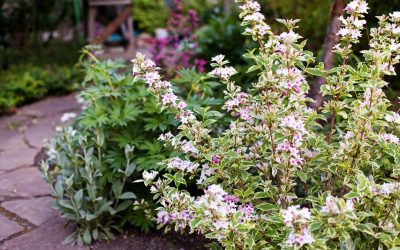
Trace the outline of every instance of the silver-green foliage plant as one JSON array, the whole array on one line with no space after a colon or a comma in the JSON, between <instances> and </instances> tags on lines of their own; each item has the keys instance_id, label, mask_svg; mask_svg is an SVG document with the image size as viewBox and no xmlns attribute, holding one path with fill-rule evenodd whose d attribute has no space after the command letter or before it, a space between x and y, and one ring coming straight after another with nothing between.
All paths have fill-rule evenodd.
<instances>
[{"instance_id":1,"label":"silver-green foliage plant","mask_svg":"<svg viewBox=\"0 0 400 250\"><path fill-rule=\"evenodd\" d=\"M161 207L157 217L157 222L168 229L172 226L175 230L188 228L216 240L227 249L300 249L399 249L400 245L400 181L400 153L399 136L400 115L388 110L390 104L382 90L388 84L385 80L385 75L394 75L394 65L400 61L400 11L379 17L379 26L369 30L369 49L360 52L365 58L354 66L347 64L354 44L358 43L366 23L364 19L368 9L367 1L355 0L347 4L339 33L340 41L334 50L342 60L341 64L325 71L323 63L313 67L314 58L311 52L303 50L305 42L295 31L297 20L279 20L288 30L276 35L265 22L258 3L251 0L239 1L245 32L258 42L259 47L244 55L255 62L247 71L258 71L259 77L248 92L244 92L229 78L236 72L221 55L213 57L213 70L210 74L226 85L224 108L234 116L229 128L216 134L210 126L220 117L220 113L205 108L192 111L173 93L170 83L162 80L154 63L139 53L134 61L133 71L137 78L147 81L149 91L158 98L164 109L174 112L181 123L177 134L165 133L159 139L182 154L164 161L165 167L173 172L159 176L154 172L144 172L143 182L150 187ZM326 100L320 114L308 108L307 103L313 101L305 96L309 89L306 78L315 75L325 78L326 83L321 90ZM203 194L195 197L183 188L191 178L196 181Z\"/></svg>"},{"instance_id":2,"label":"silver-green foliage plant","mask_svg":"<svg viewBox=\"0 0 400 250\"><path fill-rule=\"evenodd\" d=\"M59 129L58 135L49 142L48 151L49 158L42 165L44 177L51 187L56 207L68 222L76 225L76 231L66 239L66 243L89 244L96 240L113 239L115 232L122 231L125 225L135 226L146 232L154 225L154 202L148 189L141 183L132 183L137 179L141 178L143 170L156 170L163 171L164 167L156 163L169 157L174 151L165 148L157 138L163 131L174 129L176 123L173 112L161 113L157 100L147 90L144 82L125 73L126 65L119 61L100 61L85 47L84 54L91 59L85 63L85 82L87 86L79 95L83 108L79 116L68 113L62 117L63 122L77 116L76 123ZM190 105L216 104L218 100L209 97L217 83L207 80L211 77L197 74L194 70L182 70L179 82L183 90L181 94L188 94ZM188 82L188 76L191 80L198 79L189 87L185 86Z\"/></svg>"}]
</instances>

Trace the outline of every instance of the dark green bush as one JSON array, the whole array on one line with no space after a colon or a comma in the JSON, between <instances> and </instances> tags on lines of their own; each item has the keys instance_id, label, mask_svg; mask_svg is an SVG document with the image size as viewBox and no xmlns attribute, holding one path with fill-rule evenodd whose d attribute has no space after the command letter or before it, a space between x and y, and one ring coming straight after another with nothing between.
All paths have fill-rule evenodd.
<instances>
[{"instance_id":1,"label":"dark green bush","mask_svg":"<svg viewBox=\"0 0 400 250\"><path fill-rule=\"evenodd\" d=\"M49 94L55 95L59 95L67 93L77 88L77 83L81 77L79 70L73 67L63 66L54 66L40 67L30 64L26 64L22 65L14 65L7 70L0 71L0 114L12 112L17 106L37 100L38 100Z\"/></svg>"}]
</instances>

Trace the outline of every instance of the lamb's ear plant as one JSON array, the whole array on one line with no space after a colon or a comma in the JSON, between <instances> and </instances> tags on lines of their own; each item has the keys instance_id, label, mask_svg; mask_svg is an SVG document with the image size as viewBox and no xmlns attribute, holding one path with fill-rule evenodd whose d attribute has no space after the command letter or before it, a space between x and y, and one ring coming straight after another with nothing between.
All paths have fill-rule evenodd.
<instances>
[{"instance_id":1,"label":"lamb's ear plant","mask_svg":"<svg viewBox=\"0 0 400 250\"><path fill-rule=\"evenodd\" d=\"M44 177L50 185L55 202L55 206L67 220L77 226L76 231L66 239L66 243L89 244L96 240L113 239L115 234L128 225L137 227L146 232L154 225L154 202L148 189L141 183L133 183L136 179L141 178L143 170L150 171L156 170L163 171L164 166L156 164L173 154L173 150L165 149L157 138L163 131L173 130L177 123L172 112L161 113L157 99L146 90L145 83L124 71L126 65L119 61L99 61L89 48L84 48L84 54L90 61L83 61L86 71L85 82L86 88L78 96L83 106L81 113L73 124L67 123L48 144L48 160L42 164ZM187 94L190 106L197 107L221 104L221 100L209 97L217 84L211 81L209 76L198 74L192 70L184 70L179 81L183 94ZM66 121L75 115L66 113L61 120Z\"/></svg>"},{"instance_id":2,"label":"lamb's ear plant","mask_svg":"<svg viewBox=\"0 0 400 250\"><path fill-rule=\"evenodd\" d=\"M399 61L400 11L379 17L379 26L369 30L370 48L361 52L365 58L354 66L348 64L348 59L366 24L364 18L368 9L367 2L363 0L354 0L347 5L339 33L340 41L334 50L342 60L340 65L325 71L323 63L313 67L314 58L311 52L303 50L306 42L294 31L299 20L278 20L288 31L276 35L265 22L258 3L251 0L239 1L245 33L257 41L259 47L247 53L245 57L253 59L254 63L248 70L258 72L260 78L246 94L229 78L236 72L221 55L214 57L211 65L215 68L210 74L226 85L225 98L225 107L234 117L229 128L218 133L210 126L221 114L210 109L190 109L173 92L169 83L162 80L154 63L139 53L133 61L133 71L136 79L142 79L147 82L149 91L158 99L164 109L175 113L180 123L178 134L167 133L159 137L165 144L181 151L179 155L164 161L164 166L174 172L155 177L155 173L143 175L144 184L150 187L160 205L157 217L158 225L177 230L186 228L204 234L207 238L215 239L227 249L300 249L400 249L400 243L400 209L400 153L399 136L400 115L387 109L390 105L382 90L387 84L385 76L394 74L394 67ZM305 96L309 88L307 78L315 75L325 78L327 83L321 88L326 100L321 114L306 107L311 100ZM185 186L192 178L205 193L196 197L185 190Z\"/></svg>"}]
</instances>

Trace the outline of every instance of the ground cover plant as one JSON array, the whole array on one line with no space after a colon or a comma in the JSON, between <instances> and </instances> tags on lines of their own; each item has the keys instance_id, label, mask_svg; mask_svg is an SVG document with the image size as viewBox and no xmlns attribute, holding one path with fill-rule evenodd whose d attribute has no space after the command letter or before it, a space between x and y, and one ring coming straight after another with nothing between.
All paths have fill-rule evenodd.
<instances>
[{"instance_id":1,"label":"ground cover plant","mask_svg":"<svg viewBox=\"0 0 400 250\"><path fill-rule=\"evenodd\" d=\"M154 225L155 207L150 191L141 183L132 183L141 177L143 170L149 171L156 170L163 171L164 167L156 164L174 154L174 150L165 149L157 137L167 130L174 130L177 123L172 112L161 112L158 102L148 91L143 81L133 78L126 70L126 65L120 61L99 61L91 51L91 47L83 48L85 61L82 62L86 73L83 85L87 86L79 95L79 100L84 106L80 115L67 113L62 118L66 125L57 129L59 134L48 143L48 160L42 164L43 174L46 180L50 185L55 202L55 206L66 220L77 225L76 231L66 239L65 243L90 244L94 241L113 239L115 233L121 232L127 225L137 227L146 232ZM217 105L223 102L210 97L218 84L212 81L209 76L198 74L192 70L182 70L176 84L180 86L181 94L186 95L188 99L187 104L192 107L207 105ZM70 119L76 117L76 122L72 124Z\"/></svg>"},{"instance_id":2,"label":"ground cover plant","mask_svg":"<svg viewBox=\"0 0 400 250\"><path fill-rule=\"evenodd\" d=\"M163 109L174 113L180 122L178 134L166 133L158 137L166 146L182 152L161 163L172 173L143 172L143 181L151 190L161 206L157 215L157 222L168 229L197 231L228 249L288 249L292 248L327 249L396 249L400 247L399 233L400 225L398 214L400 207L400 152L399 137L400 114L388 111L390 104L382 90L388 84L383 77L395 74L394 65L400 61L400 11L378 17L378 26L369 30L369 48L361 51L363 58L354 66L349 65L349 56L365 30L368 6L365 0L354 0L347 5L344 16L340 18L342 26L339 32L340 41L333 49L342 60L330 70L325 70L323 64L313 65L315 59L310 51L304 51L305 41L295 31L298 20L278 20L287 30L279 34L273 33L260 12L260 4L251 0L239 1L245 33L258 43L259 47L244 55L255 62L247 71L258 71L259 77L247 93L230 79L237 72L221 54L212 58L214 68L210 74L226 85L224 108L233 115L233 120L228 129L217 131L211 126L223 115L209 108L189 109L183 100L175 95L169 83L163 81L155 64L139 53L133 61L134 78L146 81L148 89L158 100ZM307 108L307 103L313 101L305 96L309 89L307 78L315 75L325 78L326 83L321 90L325 98L321 114ZM192 195L184 186L193 179L204 194Z\"/></svg>"},{"instance_id":3,"label":"ground cover plant","mask_svg":"<svg viewBox=\"0 0 400 250\"><path fill-rule=\"evenodd\" d=\"M20 106L31 102L36 101L49 95L64 95L78 89L83 77L81 69L75 65L78 61L81 44L79 41L66 42L58 41L53 41L45 46L41 44L31 44L31 46L20 48L8 48L0 53L0 87L2 91L0 93L0 115L12 113Z\"/></svg>"}]
</instances>

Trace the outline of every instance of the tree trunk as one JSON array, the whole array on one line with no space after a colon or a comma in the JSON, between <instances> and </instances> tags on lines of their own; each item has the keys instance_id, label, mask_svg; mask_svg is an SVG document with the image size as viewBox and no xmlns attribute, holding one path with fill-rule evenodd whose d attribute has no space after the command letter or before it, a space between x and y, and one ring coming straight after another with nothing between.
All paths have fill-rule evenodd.
<instances>
[{"instance_id":1,"label":"tree trunk","mask_svg":"<svg viewBox=\"0 0 400 250\"><path fill-rule=\"evenodd\" d=\"M339 17L343 14L345 6L345 0L333 0L333 2L330 10L328 27L327 29L327 33L324 40L323 51L321 60L324 64L326 70L330 69L333 64L333 54L332 50L335 45L338 41L338 36L337 34L340 28L341 24ZM309 106L317 110L319 110L322 105L323 101L323 97L320 91L321 86L325 83L325 79L319 76L316 81L311 88L310 97L316 101Z\"/></svg>"},{"instance_id":2,"label":"tree trunk","mask_svg":"<svg viewBox=\"0 0 400 250\"><path fill-rule=\"evenodd\" d=\"M224 0L224 15L227 16L230 14L232 8L233 2L233 0Z\"/></svg>"}]
</instances>

